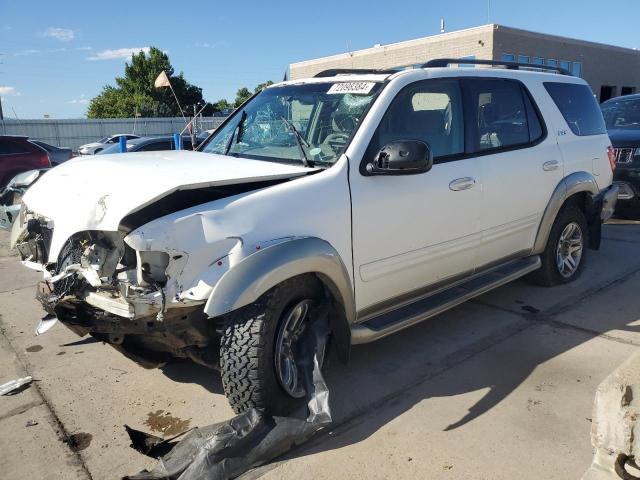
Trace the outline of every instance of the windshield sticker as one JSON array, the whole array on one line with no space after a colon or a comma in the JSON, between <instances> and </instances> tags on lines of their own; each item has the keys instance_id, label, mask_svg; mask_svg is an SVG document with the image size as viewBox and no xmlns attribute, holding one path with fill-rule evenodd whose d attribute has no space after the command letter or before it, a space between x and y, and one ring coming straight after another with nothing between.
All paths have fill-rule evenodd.
<instances>
[{"instance_id":1,"label":"windshield sticker","mask_svg":"<svg viewBox=\"0 0 640 480\"><path fill-rule=\"evenodd\" d=\"M344 82L338 83L332 85L326 94L367 94L371 91L375 84L374 82Z\"/></svg>"}]
</instances>

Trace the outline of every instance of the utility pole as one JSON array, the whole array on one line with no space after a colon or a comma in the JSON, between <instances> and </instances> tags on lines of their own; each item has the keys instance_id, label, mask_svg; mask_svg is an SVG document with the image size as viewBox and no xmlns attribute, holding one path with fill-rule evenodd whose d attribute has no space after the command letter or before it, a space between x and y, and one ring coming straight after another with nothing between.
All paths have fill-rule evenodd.
<instances>
[{"instance_id":1,"label":"utility pole","mask_svg":"<svg viewBox=\"0 0 640 480\"><path fill-rule=\"evenodd\" d=\"M4 120L2 108L2 98L0 95L0 120Z\"/></svg>"}]
</instances>

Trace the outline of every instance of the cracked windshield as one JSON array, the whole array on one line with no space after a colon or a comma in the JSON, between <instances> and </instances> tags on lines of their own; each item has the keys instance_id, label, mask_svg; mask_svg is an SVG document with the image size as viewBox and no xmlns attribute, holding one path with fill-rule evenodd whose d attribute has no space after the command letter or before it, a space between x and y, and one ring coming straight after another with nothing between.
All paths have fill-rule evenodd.
<instances>
[{"instance_id":1,"label":"cracked windshield","mask_svg":"<svg viewBox=\"0 0 640 480\"><path fill-rule=\"evenodd\" d=\"M267 88L237 111L228 123L213 136L202 151L209 153L224 154L264 160L301 163L308 166L333 164L343 152L351 135L357 127L365 112L382 85L374 82L345 82L310 84Z\"/></svg>"}]
</instances>

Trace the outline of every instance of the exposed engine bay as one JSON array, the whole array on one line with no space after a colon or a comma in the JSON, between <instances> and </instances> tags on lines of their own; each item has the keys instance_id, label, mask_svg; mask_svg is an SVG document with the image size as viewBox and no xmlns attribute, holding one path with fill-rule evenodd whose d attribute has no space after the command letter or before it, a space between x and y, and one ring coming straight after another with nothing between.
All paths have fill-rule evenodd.
<instances>
[{"instance_id":1,"label":"exposed engine bay","mask_svg":"<svg viewBox=\"0 0 640 480\"><path fill-rule=\"evenodd\" d=\"M39 283L36 296L47 313L56 317L79 336L89 335L111 345L133 360L148 368L158 367L172 358L189 358L208 367L217 368L218 362L216 323L208 319L199 304L166 310L165 289L167 278L166 269L169 263L169 254L162 252L136 252L124 242L124 233L92 231L74 235L65 244L55 263L46 263L52 230L46 220L32 218L16 246L24 262L32 265L42 265L45 280Z\"/></svg>"}]
</instances>

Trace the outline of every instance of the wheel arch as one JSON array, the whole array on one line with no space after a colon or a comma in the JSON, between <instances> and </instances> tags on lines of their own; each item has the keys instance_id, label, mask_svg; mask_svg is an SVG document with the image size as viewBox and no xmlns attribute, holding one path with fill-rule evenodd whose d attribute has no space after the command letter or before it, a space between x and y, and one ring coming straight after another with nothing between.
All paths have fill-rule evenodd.
<instances>
[{"instance_id":1,"label":"wheel arch","mask_svg":"<svg viewBox=\"0 0 640 480\"><path fill-rule=\"evenodd\" d=\"M569 203L574 203L583 210L589 224L590 236L589 247L598 249L600 241L600 230L601 224L599 220L594 218L594 213L598 213L594 200L600 191L594 176L590 172L580 171L564 177L555 188L544 212L540 223L531 254L536 255L544 251L554 222L562 208Z\"/></svg>"},{"instance_id":2,"label":"wheel arch","mask_svg":"<svg viewBox=\"0 0 640 480\"><path fill-rule=\"evenodd\" d=\"M355 303L352 283L347 270L338 252L326 241L316 237L297 237L263 249L245 258L222 276L215 286L204 307L205 314L209 317L218 317L253 303L266 292L288 279L305 274L314 274L320 280L333 301L330 323L340 358L344 360L348 359L350 344L350 325L355 319Z\"/></svg>"}]
</instances>

